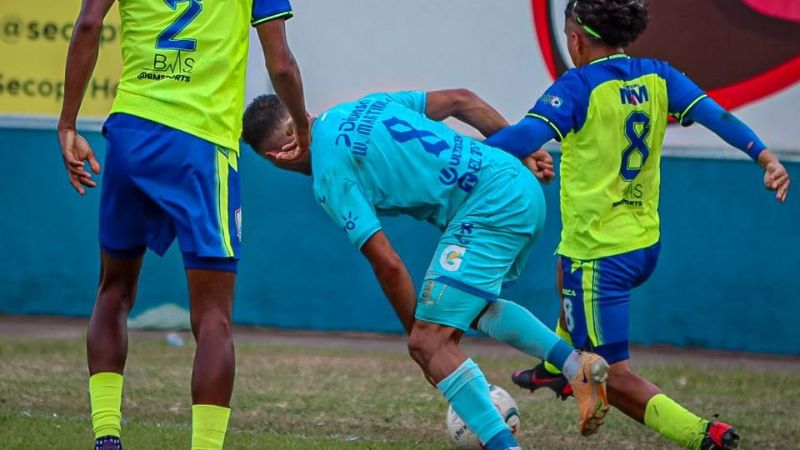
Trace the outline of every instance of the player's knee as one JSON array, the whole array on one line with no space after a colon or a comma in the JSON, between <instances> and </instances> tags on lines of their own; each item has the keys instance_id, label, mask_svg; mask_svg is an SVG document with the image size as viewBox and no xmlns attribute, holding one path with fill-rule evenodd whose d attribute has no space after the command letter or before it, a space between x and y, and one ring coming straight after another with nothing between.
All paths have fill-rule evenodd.
<instances>
[{"instance_id":1,"label":"player's knee","mask_svg":"<svg viewBox=\"0 0 800 450\"><path fill-rule=\"evenodd\" d=\"M452 340L455 329L448 327L422 321L416 321L409 337L408 344L409 355L424 369L435 356L440 351L448 345Z\"/></svg>"},{"instance_id":2,"label":"player's knee","mask_svg":"<svg viewBox=\"0 0 800 450\"><path fill-rule=\"evenodd\" d=\"M408 352L412 359L422 367L426 367L431 355L431 350L425 339L425 333L419 331L415 325L410 334L408 340Z\"/></svg>"},{"instance_id":3,"label":"player's knee","mask_svg":"<svg viewBox=\"0 0 800 450\"><path fill-rule=\"evenodd\" d=\"M119 280L111 280L104 278L101 282L98 291L98 300L107 305L114 305L128 311L132 308L135 298L135 285Z\"/></svg>"},{"instance_id":4,"label":"player's knee","mask_svg":"<svg viewBox=\"0 0 800 450\"><path fill-rule=\"evenodd\" d=\"M615 390L620 389L624 390L626 386L630 385L639 378L630 368L628 361L624 361L616 363L610 365L609 370L608 387Z\"/></svg>"},{"instance_id":5,"label":"player's knee","mask_svg":"<svg viewBox=\"0 0 800 450\"><path fill-rule=\"evenodd\" d=\"M202 314L192 315L191 320L192 330L196 339L203 335L208 335L213 336L217 339L230 337L232 334L232 322L229 315L219 311L212 310Z\"/></svg>"}]
</instances>

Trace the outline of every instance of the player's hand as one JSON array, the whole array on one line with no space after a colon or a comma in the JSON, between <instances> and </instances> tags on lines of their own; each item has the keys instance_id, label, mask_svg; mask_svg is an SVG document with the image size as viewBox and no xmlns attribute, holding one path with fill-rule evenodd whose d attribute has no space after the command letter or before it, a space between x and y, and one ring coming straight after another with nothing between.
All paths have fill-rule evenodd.
<instances>
[{"instance_id":1,"label":"player's hand","mask_svg":"<svg viewBox=\"0 0 800 450\"><path fill-rule=\"evenodd\" d=\"M92 174L86 170L85 163L88 162L92 172L99 175L101 168L99 163L96 159L94 153L89 144L85 139L74 130L70 129L58 130L59 139L64 165L67 170L70 183L77 192L81 195L85 194L85 187L92 188L96 187L96 183L92 178Z\"/></svg>"},{"instance_id":2,"label":"player's hand","mask_svg":"<svg viewBox=\"0 0 800 450\"><path fill-rule=\"evenodd\" d=\"M785 202L787 196L790 183L790 178L785 168L780 162L777 156L768 149L763 149L758 156L758 162L765 171L764 178L764 184L767 189L776 192L776 199L781 203Z\"/></svg>"},{"instance_id":3,"label":"player's hand","mask_svg":"<svg viewBox=\"0 0 800 450\"><path fill-rule=\"evenodd\" d=\"M309 151L311 142L310 130L310 126L299 127L293 123L287 130L287 135L291 135L293 138L291 142L283 146L280 153L276 154L276 159L289 162L301 160Z\"/></svg>"},{"instance_id":4,"label":"player's hand","mask_svg":"<svg viewBox=\"0 0 800 450\"><path fill-rule=\"evenodd\" d=\"M765 168L764 180L764 184L767 189L776 192L776 199L781 203L785 202L788 192L790 184L790 178L784 166L779 161L775 160L768 163Z\"/></svg>"},{"instance_id":5,"label":"player's hand","mask_svg":"<svg viewBox=\"0 0 800 450\"><path fill-rule=\"evenodd\" d=\"M555 178L554 164L552 156L546 151L540 149L528 156L522 160L523 164L544 184L548 184Z\"/></svg>"}]
</instances>

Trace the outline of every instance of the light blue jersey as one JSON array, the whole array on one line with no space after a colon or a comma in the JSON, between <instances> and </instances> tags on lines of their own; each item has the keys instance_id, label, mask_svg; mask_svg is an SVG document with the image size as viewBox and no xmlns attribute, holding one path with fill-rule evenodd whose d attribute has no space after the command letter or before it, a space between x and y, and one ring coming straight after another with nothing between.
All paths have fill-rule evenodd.
<instances>
[{"instance_id":1,"label":"light blue jersey","mask_svg":"<svg viewBox=\"0 0 800 450\"><path fill-rule=\"evenodd\" d=\"M489 302L496 301L504 283L516 279L524 266L530 248L543 226L546 210L541 187L529 170L513 156L455 132L442 123L425 117L426 97L424 92L375 93L354 102L342 104L324 113L313 123L311 155L315 197L329 215L348 235L352 243L360 249L381 227L378 216L403 214L432 223L444 231L425 277L416 308L416 319L465 330Z\"/></svg>"},{"instance_id":2,"label":"light blue jersey","mask_svg":"<svg viewBox=\"0 0 800 450\"><path fill-rule=\"evenodd\" d=\"M354 102L340 104L324 113L313 123L312 166L315 196L323 208L347 233L351 241L360 248L381 226L377 216L405 214L431 223L444 230L469 197L479 195L492 178L504 171L517 171L522 165L512 156L455 132L444 124L425 117L426 97L425 92L374 93Z\"/></svg>"}]
</instances>

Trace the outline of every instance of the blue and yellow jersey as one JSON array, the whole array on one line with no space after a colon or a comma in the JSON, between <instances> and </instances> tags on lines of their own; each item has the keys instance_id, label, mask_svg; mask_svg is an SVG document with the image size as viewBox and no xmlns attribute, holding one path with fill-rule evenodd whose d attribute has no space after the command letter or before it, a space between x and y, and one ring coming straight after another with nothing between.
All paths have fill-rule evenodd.
<instances>
[{"instance_id":1,"label":"blue and yellow jersey","mask_svg":"<svg viewBox=\"0 0 800 450\"><path fill-rule=\"evenodd\" d=\"M520 170L519 160L511 155L453 131L445 124L425 117L426 95L423 91L373 94L352 102L341 104L320 115L313 123L311 152L314 193L318 202L329 215L347 234L353 244L360 248L381 226L378 216L404 214L433 224L443 230L467 199L483 195L503 173Z\"/></svg>"},{"instance_id":2,"label":"blue and yellow jersey","mask_svg":"<svg viewBox=\"0 0 800 450\"><path fill-rule=\"evenodd\" d=\"M558 253L575 259L590 260L623 253L653 245L660 240L658 205L659 197L661 152L669 114L682 122L689 110L707 95L695 84L665 62L618 55L596 61L586 66L568 71L552 85L529 112L528 116L543 120L551 126L562 143L561 174L561 210L563 226Z\"/></svg>"},{"instance_id":3,"label":"blue and yellow jersey","mask_svg":"<svg viewBox=\"0 0 800 450\"><path fill-rule=\"evenodd\" d=\"M191 134L221 146L238 151L245 92L245 80L249 40L249 24L255 26L271 20L284 20L292 16L289 0L119 0L121 20L121 41L124 70L111 112L135 115Z\"/></svg>"}]
</instances>

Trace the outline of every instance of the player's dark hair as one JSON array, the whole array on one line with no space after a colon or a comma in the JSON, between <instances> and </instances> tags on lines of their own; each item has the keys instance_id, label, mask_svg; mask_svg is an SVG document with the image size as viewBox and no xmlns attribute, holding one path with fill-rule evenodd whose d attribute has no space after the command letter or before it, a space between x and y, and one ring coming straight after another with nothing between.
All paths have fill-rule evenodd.
<instances>
[{"instance_id":1,"label":"player's dark hair","mask_svg":"<svg viewBox=\"0 0 800 450\"><path fill-rule=\"evenodd\" d=\"M271 136L283 126L283 122L288 112L284 106L276 95L262 95L255 98L246 109L243 118L243 126L242 137L246 143L258 151L258 146L265 139Z\"/></svg>"},{"instance_id":2,"label":"player's dark hair","mask_svg":"<svg viewBox=\"0 0 800 450\"><path fill-rule=\"evenodd\" d=\"M565 11L566 17L575 19L586 31L592 37L612 47L625 47L636 40L645 30L649 21L647 0L570 0Z\"/></svg>"}]
</instances>

